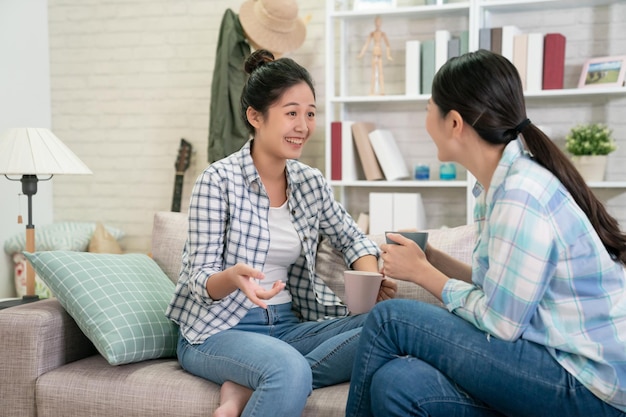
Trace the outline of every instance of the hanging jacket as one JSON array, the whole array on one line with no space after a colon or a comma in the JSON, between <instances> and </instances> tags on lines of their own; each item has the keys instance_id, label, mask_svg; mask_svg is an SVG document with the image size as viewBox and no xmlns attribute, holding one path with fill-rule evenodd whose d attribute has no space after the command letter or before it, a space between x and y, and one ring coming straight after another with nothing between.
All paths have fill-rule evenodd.
<instances>
[{"instance_id":1,"label":"hanging jacket","mask_svg":"<svg viewBox=\"0 0 626 417\"><path fill-rule=\"evenodd\" d=\"M242 90L247 78L244 68L245 61L250 54L250 47L246 40L239 18L231 9L227 9L222 19L217 47L211 91L211 98L209 118L208 155L209 164L223 158L240 149L249 140L249 133L240 115L240 98Z\"/></svg>"}]
</instances>

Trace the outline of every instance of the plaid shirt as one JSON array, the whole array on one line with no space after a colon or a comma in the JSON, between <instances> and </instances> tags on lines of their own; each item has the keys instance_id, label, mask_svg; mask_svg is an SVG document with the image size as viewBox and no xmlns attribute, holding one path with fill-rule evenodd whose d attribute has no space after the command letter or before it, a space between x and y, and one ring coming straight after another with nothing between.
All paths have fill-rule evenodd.
<instances>
[{"instance_id":1,"label":"plaid shirt","mask_svg":"<svg viewBox=\"0 0 626 417\"><path fill-rule=\"evenodd\" d=\"M250 308L257 307L238 289L219 301L211 299L206 288L207 280L214 274L239 263L244 263L263 271L270 243L270 235L268 221L270 202L250 154L251 140L237 152L226 158L211 164L197 179L191 198L189 210L189 234L183 253L182 267L174 296L166 312L167 316L179 325L183 335L191 343L202 343L210 336L237 324ZM347 308L314 272L318 241L321 235L328 236L332 245L342 251L347 265L368 254L379 256L379 247L361 232L352 218L334 198L332 190L320 171L294 160L287 160L288 204L291 219L302 245L300 258L290 267L287 288L291 292L293 309L304 320L314 320L347 315Z\"/></svg>"},{"instance_id":2,"label":"plaid shirt","mask_svg":"<svg viewBox=\"0 0 626 417\"><path fill-rule=\"evenodd\" d=\"M486 194L479 184L475 191L481 193L476 204L474 216L478 226L478 238L474 252L472 279L474 285L451 279L444 288L443 299L449 309L482 330L506 340L525 339L543 345L562 366L598 397L622 411L626 410L626 281L623 267L611 258L586 216L554 175L524 155L519 141L514 141L506 147Z\"/></svg>"}]
</instances>

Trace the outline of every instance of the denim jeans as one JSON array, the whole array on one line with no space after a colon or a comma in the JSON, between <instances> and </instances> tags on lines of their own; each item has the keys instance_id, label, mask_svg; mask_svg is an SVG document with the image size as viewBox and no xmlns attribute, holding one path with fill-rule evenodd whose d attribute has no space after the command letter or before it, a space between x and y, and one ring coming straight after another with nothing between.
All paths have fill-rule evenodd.
<instances>
[{"instance_id":1,"label":"denim jeans","mask_svg":"<svg viewBox=\"0 0 626 417\"><path fill-rule=\"evenodd\" d=\"M366 314L315 322L300 322L291 310L291 303L278 305L269 305L268 309L254 308L234 327L211 336L202 344L190 344L180 335L177 350L179 363L188 372L219 384L229 381L251 388L254 392L241 416L282 416L289 417L300 416L312 389L344 382L349 380L360 333Z\"/></svg>"},{"instance_id":2,"label":"denim jeans","mask_svg":"<svg viewBox=\"0 0 626 417\"><path fill-rule=\"evenodd\" d=\"M353 371L346 415L352 417L385 416L443 416L447 417L502 416L538 417L545 416L625 416L622 412L599 399L559 365L543 346L524 340L509 342L490 337L471 324L440 307L411 300L396 299L378 303L370 313L362 331Z\"/></svg>"}]
</instances>

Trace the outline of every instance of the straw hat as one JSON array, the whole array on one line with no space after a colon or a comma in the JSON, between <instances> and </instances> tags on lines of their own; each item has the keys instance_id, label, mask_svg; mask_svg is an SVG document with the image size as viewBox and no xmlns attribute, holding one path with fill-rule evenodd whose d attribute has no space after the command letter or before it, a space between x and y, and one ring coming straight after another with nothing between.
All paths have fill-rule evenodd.
<instances>
[{"instance_id":1,"label":"straw hat","mask_svg":"<svg viewBox=\"0 0 626 417\"><path fill-rule=\"evenodd\" d=\"M239 19L244 31L253 47L266 49L279 56L296 49L303 43L306 35L306 29L304 21L298 17L298 6L295 0L247 0L240 6Z\"/></svg>"}]
</instances>

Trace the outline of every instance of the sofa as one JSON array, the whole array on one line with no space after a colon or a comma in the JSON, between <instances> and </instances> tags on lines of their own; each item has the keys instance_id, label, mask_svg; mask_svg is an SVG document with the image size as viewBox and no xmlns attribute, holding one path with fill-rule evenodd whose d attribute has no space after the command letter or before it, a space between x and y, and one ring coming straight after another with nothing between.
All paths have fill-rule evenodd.
<instances>
[{"instance_id":1,"label":"sofa","mask_svg":"<svg viewBox=\"0 0 626 417\"><path fill-rule=\"evenodd\" d=\"M0 311L0 416L13 417L107 417L210 416L219 403L219 386L183 371L173 356L111 366L55 297ZM177 278L182 248L186 237L187 219L184 213L157 212L154 217L151 258L174 283ZM316 417L344 416L349 383L314 390L308 400L303 416ZM429 230L429 243L466 262L470 260L475 230L472 225L443 229ZM342 276L346 268L341 256L322 240L316 262L318 273L339 297L343 297ZM399 281L398 297L415 299L431 303L438 303L437 299L418 286ZM384 240L383 236L371 236L378 244Z\"/></svg>"}]
</instances>

